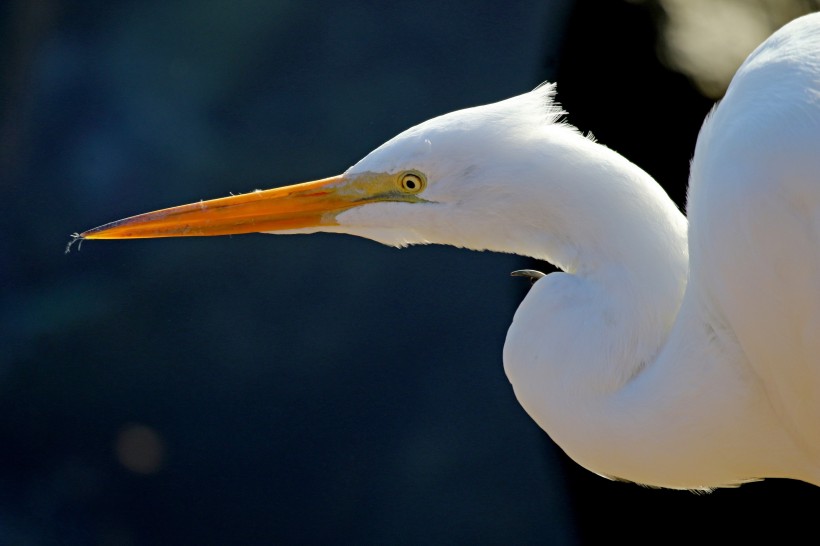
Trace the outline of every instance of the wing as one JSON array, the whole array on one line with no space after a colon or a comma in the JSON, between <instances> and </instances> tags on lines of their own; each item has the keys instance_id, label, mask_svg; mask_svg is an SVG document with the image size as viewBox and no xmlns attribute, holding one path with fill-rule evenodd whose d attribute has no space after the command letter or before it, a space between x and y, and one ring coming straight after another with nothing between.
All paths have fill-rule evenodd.
<instances>
[{"instance_id":1,"label":"wing","mask_svg":"<svg viewBox=\"0 0 820 546\"><path fill-rule=\"evenodd\" d=\"M820 263L820 13L797 19L777 32L751 55L736 75L725 97L701 129L692 170L688 208L690 223L690 284L697 285L715 325L733 335L755 373L761 378L772 405L786 428L802 447L820 459Z\"/></svg>"}]
</instances>

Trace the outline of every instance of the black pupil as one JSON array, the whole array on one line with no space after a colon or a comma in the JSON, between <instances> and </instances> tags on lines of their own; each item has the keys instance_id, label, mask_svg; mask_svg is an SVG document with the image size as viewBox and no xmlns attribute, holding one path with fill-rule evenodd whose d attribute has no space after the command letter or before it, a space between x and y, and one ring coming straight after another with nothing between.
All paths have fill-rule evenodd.
<instances>
[{"instance_id":1,"label":"black pupil","mask_svg":"<svg viewBox=\"0 0 820 546\"><path fill-rule=\"evenodd\" d=\"M406 187L409 189L416 189L416 181L412 178L407 178L405 182Z\"/></svg>"}]
</instances>

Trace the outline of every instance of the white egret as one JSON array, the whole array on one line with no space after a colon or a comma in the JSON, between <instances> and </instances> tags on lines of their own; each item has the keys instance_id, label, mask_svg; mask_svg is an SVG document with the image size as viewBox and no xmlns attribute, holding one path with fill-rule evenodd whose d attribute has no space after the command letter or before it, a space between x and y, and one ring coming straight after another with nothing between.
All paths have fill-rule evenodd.
<instances>
[{"instance_id":1,"label":"white egret","mask_svg":"<svg viewBox=\"0 0 820 546\"><path fill-rule=\"evenodd\" d=\"M517 311L504 347L504 366L519 401L531 416L576 462L601 475L655 486L689 489L729 486L767 477L793 478L820 486L820 13L792 21L755 50L738 71L723 100L707 118L699 136L691 174L687 220L658 184L640 168L562 121L552 84L501 102L454 112L428 121L397 135L338 177L186 205L135 216L86 231L79 239L102 239L213 235L258 232L290 234L322 231L353 234L396 246L434 243L517 254L549 261L564 270L537 280Z\"/></svg>"}]
</instances>

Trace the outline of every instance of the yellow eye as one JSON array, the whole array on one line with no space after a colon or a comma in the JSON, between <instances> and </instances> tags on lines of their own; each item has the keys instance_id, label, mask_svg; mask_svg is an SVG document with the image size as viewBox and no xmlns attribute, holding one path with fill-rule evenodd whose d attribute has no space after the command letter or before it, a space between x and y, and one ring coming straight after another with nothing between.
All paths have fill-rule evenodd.
<instances>
[{"instance_id":1,"label":"yellow eye","mask_svg":"<svg viewBox=\"0 0 820 546\"><path fill-rule=\"evenodd\" d=\"M421 192L426 186L426 177L421 172L415 171L408 171L401 174L398 179L399 188L404 192L413 194Z\"/></svg>"}]
</instances>

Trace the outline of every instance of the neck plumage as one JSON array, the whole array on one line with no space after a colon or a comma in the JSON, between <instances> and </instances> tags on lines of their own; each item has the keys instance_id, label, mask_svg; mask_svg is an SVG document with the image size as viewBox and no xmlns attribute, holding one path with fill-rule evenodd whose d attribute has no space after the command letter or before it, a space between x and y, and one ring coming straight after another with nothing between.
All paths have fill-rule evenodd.
<instances>
[{"instance_id":1,"label":"neck plumage","mask_svg":"<svg viewBox=\"0 0 820 546\"><path fill-rule=\"evenodd\" d=\"M591 470L617 475L629 465L611 464L600 447L623 448L623 434L629 444L646 440L643 435L658 432L654 425L641 428L638 434L628 434L619 427L646 413L628 404L634 398L621 396L651 367L667 341L680 309L688 276L687 221L671 200L649 175L614 152L578 135L575 139L560 138L547 147L550 177L555 176L555 185L543 184L545 193L531 200L534 209L528 221L519 222L519 241L537 241L506 250L552 261L567 272L551 274L536 282L517 311L504 346L504 367L520 403L540 426L577 461Z\"/></svg>"},{"instance_id":2,"label":"neck plumage","mask_svg":"<svg viewBox=\"0 0 820 546\"><path fill-rule=\"evenodd\" d=\"M619 389L657 355L675 321L686 285L688 269L687 220L668 196L650 176L618 154L578 134L559 127L546 135L548 142L538 160L547 163L551 182L535 184L541 194L528 199L516 228L520 233L510 235L506 251L550 261L571 275L551 275L537 283L519 310L504 352L508 372L517 366L516 361L529 359L528 352L542 361L543 370L529 370L551 388L567 388L576 393L608 393ZM528 341L515 337L515 324L520 321L538 321L542 326L523 327L522 331L542 331L538 339Z\"/></svg>"}]
</instances>

